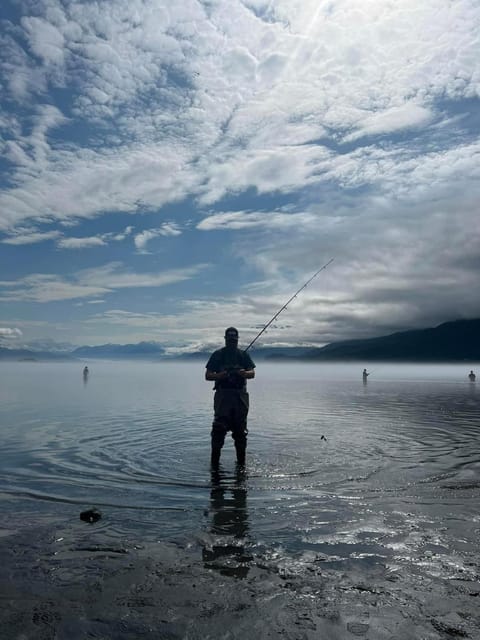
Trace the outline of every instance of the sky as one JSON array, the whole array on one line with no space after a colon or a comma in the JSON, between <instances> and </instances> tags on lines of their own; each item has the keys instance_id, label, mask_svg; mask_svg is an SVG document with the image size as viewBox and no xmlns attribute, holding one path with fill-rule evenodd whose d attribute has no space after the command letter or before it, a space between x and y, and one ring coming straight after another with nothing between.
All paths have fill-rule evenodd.
<instances>
[{"instance_id":1,"label":"sky","mask_svg":"<svg viewBox=\"0 0 480 640\"><path fill-rule=\"evenodd\" d=\"M320 345L343 339L363 338L436 325L449 320L480 317L480 4L475 0L251 0L2 0L0 7L0 346L66 349L72 346L158 341L174 353L221 345L225 327L232 325L240 330L240 346L250 341L295 291L329 260L334 259L288 307L258 342L265 345Z\"/></svg>"}]
</instances>

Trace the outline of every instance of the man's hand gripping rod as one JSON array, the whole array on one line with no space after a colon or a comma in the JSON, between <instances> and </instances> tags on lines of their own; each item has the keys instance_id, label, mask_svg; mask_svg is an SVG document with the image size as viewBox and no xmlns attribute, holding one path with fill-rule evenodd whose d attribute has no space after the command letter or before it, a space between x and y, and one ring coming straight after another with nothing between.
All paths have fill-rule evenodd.
<instances>
[{"instance_id":1,"label":"man's hand gripping rod","mask_svg":"<svg viewBox=\"0 0 480 640\"><path fill-rule=\"evenodd\" d=\"M324 270L333 262L334 258L332 258L316 272L314 274L291 298L287 301L271 319L262 329L246 348L244 352L248 351L257 340L276 319L280 314L284 310L285 310L292 300L296 298L301 291L308 286L308 285L320 272Z\"/></svg>"}]
</instances>

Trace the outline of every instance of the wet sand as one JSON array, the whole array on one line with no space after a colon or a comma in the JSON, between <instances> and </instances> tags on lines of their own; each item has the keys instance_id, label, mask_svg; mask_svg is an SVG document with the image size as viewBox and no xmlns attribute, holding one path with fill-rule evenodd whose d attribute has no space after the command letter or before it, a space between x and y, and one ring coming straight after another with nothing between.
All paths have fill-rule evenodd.
<instances>
[{"instance_id":1,"label":"wet sand","mask_svg":"<svg viewBox=\"0 0 480 640\"><path fill-rule=\"evenodd\" d=\"M322 554L305 552L299 557L280 556L273 551L252 555L242 539L210 537L208 533L188 542L161 542L142 545L141 541L119 540L108 535L108 529L80 522L22 529L14 534L5 528L0 539L0 560L2 568L0 583L0 626L3 640L70 640L90 638L119 640L284 638L298 640L363 638L369 640L439 640L447 638L480 638L480 598L479 567L472 566L468 575L459 574L457 579L436 578L421 571L390 571L380 563L334 569L326 567Z\"/></svg>"}]
</instances>

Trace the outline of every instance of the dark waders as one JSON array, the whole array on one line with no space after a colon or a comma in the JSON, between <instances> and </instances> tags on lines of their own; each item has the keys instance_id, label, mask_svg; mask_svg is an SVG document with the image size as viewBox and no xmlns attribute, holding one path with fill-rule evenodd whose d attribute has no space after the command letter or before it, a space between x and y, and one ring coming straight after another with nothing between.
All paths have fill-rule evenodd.
<instances>
[{"instance_id":1,"label":"dark waders","mask_svg":"<svg viewBox=\"0 0 480 640\"><path fill-rule=\"evenodd\" d=\"M215 392L214 401L214 420L212 425L211 438L211 463L213 468L218 468L221 452L227 432L231 431L235 446L236 451L237 463L243 466L245 462L248 429L247 431L247 418L249 407L249 397L248 392L236 389L219 389Z\"/></svg>"}]
</instances>

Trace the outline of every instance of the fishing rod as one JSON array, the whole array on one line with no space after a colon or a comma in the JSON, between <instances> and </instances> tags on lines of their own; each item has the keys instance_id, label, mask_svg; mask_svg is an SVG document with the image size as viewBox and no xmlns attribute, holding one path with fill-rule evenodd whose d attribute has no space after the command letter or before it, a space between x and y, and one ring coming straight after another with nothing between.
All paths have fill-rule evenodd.
<instances>
[{"instance_id":1,"label":"fishing rod","mask_svg":"<svg viewBox=\"0 0 480 640\"><path fill-rule=\"evenodd\" d=\"M334 258L332 258L316 272L313 275L303 286L299 288L296 292L276 313L271 319L262 329L245 349L244 352L247 352L257 340L277 318L283 310L285 310L292 300L294 300L301 291L308 286L308 285L320 272L324 270L333 262Z\"/></svg>"}]
</instances>

